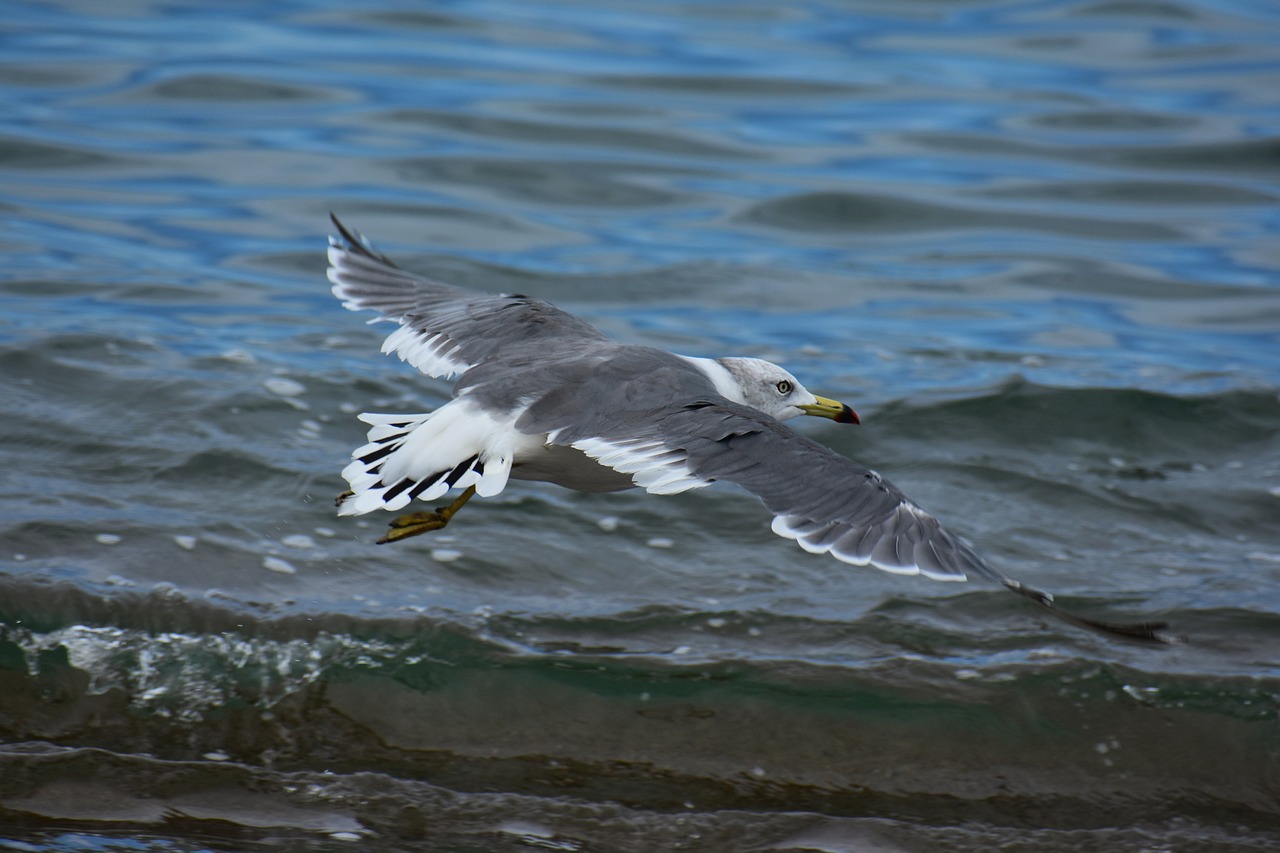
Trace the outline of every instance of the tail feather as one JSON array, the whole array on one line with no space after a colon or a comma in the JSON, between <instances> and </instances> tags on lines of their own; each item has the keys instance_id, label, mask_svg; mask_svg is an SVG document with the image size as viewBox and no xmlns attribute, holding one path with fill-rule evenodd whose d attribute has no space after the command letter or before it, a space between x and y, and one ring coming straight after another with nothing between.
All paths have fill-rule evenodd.
<instances>
[{"instance_id":1,"label":"tail feather","mask_svg":"<svg viewBox=\"0 0 1280 853\"><path fill-rule=\"evenodd\" d=\"M443 496L451 489L464 489L474 485L481 496L492 496L502 491L509 477L513 453L477 440L475 431L457 429L453 422L460 413L447 407L425 414L388 414L364 413L358 417L370 426L367 443L352 452L352 461L341 471L351 491L339 500L338 515L360 515L380 509L399 511L414 500L433 501Z\"/></svg>"}]
</instances>

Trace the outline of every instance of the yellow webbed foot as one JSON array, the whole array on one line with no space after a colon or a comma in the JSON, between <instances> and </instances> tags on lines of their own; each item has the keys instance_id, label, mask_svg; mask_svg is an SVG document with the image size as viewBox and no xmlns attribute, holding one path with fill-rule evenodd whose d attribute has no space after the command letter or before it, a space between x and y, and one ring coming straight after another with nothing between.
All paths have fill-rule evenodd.
<instances>
[{"instance_id":1,"label":"yellow webbed foot","mask_svg":"<svg viewBox=\"0 0 1280 853\"><path fill-rule=\"evenodd\" d=\"M433 512L416 512L397 517L390 523L388 531L376 543L381 544L398 541L445 527L455 513L475 494L475 486L470 486L457 499L447 506L437 507Z\"/></svg>"}]
</instances>

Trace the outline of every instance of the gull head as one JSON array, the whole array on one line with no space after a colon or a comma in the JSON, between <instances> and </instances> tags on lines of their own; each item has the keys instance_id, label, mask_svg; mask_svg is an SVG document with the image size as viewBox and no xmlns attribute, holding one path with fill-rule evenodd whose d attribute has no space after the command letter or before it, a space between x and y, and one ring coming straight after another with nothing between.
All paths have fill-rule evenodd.
<instances>
[{"instance_id":1,"label":"gull head","mask_svg":"<svg viewBox=\"0 0 1280 853\"><path fill-rule=\"evenodd\" d=\"M831 399L817 396L808 391L794 376L780 366L761 359L732 357L715 359L728 373L738 392L738 401L766 413L779 420L785 420L801 415L810 415L828 418L841 423L860 423L856 413L847 405Z\"/></svg>"}]
</instances>

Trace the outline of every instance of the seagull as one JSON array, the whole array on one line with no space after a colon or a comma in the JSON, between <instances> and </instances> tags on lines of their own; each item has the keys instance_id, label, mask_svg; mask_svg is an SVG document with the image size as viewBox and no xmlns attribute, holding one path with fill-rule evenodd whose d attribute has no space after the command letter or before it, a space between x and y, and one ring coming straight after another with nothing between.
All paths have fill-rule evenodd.
<instances>
[{"instance_id":1,"label":"seagull","mask_svg":"<svg viewBox=\"0 0 1280 853\"><path fill-rule=\"evenodd\" d=\"M430 504L457 490L453 501L430 511L408 512L395 518L378 544L398 541L443 528L472 497L495 497L513 479L548 482L582 492L612 492L636 487L657 495L677 494L727 480L757 497L773 515L772 530L812 554L826 554L848 564L941 581L963 581L973 576L998 583L1069 622L1106 633L1140 640L1165 641L1159 621L1127 624L1090 620L1060 609L1051 596L1000 573L880 474L790 428L785 422L803 415L858 425L859 418L847 404L813 394L783 367L757 358L683 356L653 347L615 343L590 324L542 300L521 294L488 294L438 282L401 269L331 214L337 234L329 239L327 275L334 294L348 310L375 312L374 320L398 324L381 346L431 378L457 378L450 401L431 412L406 414L363 413L358 418L369 426L366 444L356 449L342 474L350 487L337 498L339 516L404 510L417 499Z\"/></svg>"}]
</instances>

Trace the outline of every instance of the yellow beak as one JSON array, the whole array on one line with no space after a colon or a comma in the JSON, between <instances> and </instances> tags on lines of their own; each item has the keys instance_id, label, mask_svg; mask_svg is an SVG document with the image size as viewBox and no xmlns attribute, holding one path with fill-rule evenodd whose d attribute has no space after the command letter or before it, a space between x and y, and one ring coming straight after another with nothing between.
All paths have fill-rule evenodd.
<instances>
[{"instance_id":1,"label":"yellow beak","mask_svg":"<svg viewBox=\"0 0 1280 853\"><path fill-rule=\"evenodd\" d=\"M831 399L818 396L813 404L805 405L799 407L805 414L815 416L828 418L841 423L860 424L859 418L856 413L847 405Z\"/></svg>"}]
</instances>

